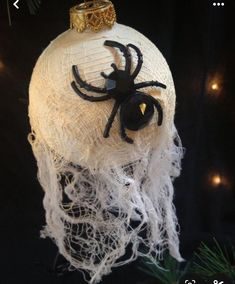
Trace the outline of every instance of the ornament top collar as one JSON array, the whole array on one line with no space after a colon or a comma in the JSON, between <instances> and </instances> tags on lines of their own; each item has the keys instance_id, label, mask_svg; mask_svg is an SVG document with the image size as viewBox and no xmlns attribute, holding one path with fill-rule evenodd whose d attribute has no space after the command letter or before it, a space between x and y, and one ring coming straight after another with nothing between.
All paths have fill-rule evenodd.
<instances>
[{"instance_id":1,"label":"ornament top collar","mask_svg":"<svg viewBox=\"0 0 235 284\"><path fill-rule=\"evenodd\" d=\"M95 32L97 32L107 27L111 28L116 21L116 13L113 5L111 1L107 0L98 0L88 1L84 0L85 2L75 6L70 9L70 28L75 29L79 32L83 32L84 30L89 29Z\"/></svg>"}]
</instances>

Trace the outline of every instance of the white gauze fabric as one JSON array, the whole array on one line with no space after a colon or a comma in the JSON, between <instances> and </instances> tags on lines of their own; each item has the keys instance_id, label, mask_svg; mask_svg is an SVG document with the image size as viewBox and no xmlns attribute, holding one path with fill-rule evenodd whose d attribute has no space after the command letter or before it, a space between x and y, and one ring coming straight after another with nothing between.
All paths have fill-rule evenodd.
<instances>
[{"instance_id":1,"label":"white gauze fabric","mask_svg":"<svg viewBox=\"0 0 235 284\"><path fill-rule=\"evenodd\" d=\"M182 150L181 143L174 125L175 91L172 76L166 61L156 46L140 33L129 27L115 23L112 29L96 33L89 31L78 33L73 30L68 30L52 41L39 58L33 72L29 92L29 115L32 132L28 135L38 166L38 179L45 192L44 205L46 216L46 225L42 233L43 237L49 236L57 245L61 254L71 263L71 269L79 269L89 275L88 283L98 283L104 275L110 273L112 267L125 264L144 254L151 255L161 258L163 251L168 248L171 255L178 260L182 260L179 253L178 226L173 203L173 188L172 181L179 175ZM72 65L77 65L82 79L98 87L104 87L105 80L100 74L101 70L109 75L112 71L111 64L116 63L119 69L123 68L125 60L119 50L104 46L104 40L113 40L125 44L131 43L139 47L143 54L143 66L134 83L155 80L163 83L168 87L164 89L153 87L142 88L145 93L158 99L163 109L163 125L157 126L157 110L149 125L138 131L127 130L127 135L134 140L134 144L129 144L122 140L119 133L120 121L117 113L108 138L103 138L103 132L114 103L113 99L102 102L90 102L82 99L72 90L71 83L74 79L72 73ZM132 48L132 72L137 64L137 56ZM102 95L83 90L87 95L98 96ZM127 244L131 252L125 255Z\"/></svg>"}]
</instances>

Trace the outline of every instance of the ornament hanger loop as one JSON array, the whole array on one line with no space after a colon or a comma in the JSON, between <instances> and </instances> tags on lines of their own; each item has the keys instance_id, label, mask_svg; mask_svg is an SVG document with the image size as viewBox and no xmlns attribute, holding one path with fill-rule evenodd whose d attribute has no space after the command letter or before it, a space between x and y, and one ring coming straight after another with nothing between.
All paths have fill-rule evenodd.
<instances>
[{"instance_id":1,"label":"ornament hanger loop","mask_svg":"<svg viewBox=\"0 0 235 284\"><path fill-rule=\"evenodd\" d=\"M84 3L75 6L70 9L70 28L75 29L79 32L83 32L87 28L95 32L97 32L106 27L112 27L116 21L116 15L114 7L111 1L107 0L84 0Z\"/></svg>"}]
</instances>

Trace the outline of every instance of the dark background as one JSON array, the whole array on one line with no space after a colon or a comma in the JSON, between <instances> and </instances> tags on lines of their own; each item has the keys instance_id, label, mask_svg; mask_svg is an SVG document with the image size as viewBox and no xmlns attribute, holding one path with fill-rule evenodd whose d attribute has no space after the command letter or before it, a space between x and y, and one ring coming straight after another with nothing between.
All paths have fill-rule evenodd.
<instances>
[{"instance_id":1,"label":"dark background","mask_svg":"<svg viewBox=\"0 0 235 284\"><path fill-rule=\"evenodd\" d=\"M181 228L180 238L182 255L188 260L201 241L211 244L214 236L223 246L235 242L235 185L234 172L235 150L235 84L234 80L235 46L234 32L235 24L235 1L227 0L223 7L213 6L213 1L200 0L178 1L164 0L154 1L114 0L119 22L132 27L140 31L156 44L168 61L175 81L177 100L175 122L186 151L182 167L182 173L175 183L175 204ZM25 1L19 1L19 11L12 6L13 1L9 1L12 25L8 23L6 0L0 0L0 125L1 129L0 154L0 283L83 283L80 274L74 273L59 277L54 274L51 270L57 251L55 245L49 240L39 239L39 232L44 224L44 211L42 206L43 192L36 178L37 168L27 137L30 130L27 113L28 87L33 67L38 57L52 39L69 27L68 9L78 1L55 1L51 0L43 1L36 15L30 15ZM112 274L104 278L103 283L147 283L148 277L132 264L115 270ZM217 83L217 90L213 90L212 85Z\"/></svg>"}]
</instances>

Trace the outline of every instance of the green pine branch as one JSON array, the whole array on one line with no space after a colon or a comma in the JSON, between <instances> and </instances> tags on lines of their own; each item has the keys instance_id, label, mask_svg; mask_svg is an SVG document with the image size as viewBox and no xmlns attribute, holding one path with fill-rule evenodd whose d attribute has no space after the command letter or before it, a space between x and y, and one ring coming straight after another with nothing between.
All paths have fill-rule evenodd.
<instances>
[{"instance_id":1,"label":"green pine branch","mask_svg":"<svg viewBox=\"0 0 235 284\"><path fill-rule=\"evenodd\" d=\"M144 272L160 281L160 283L165 284L178 284L181 279L186 273L188 269L189 263L184 266L184 268L182 268L182 263L180 263L172 257L168 254L170 253L165 253L161 262L156 261L158 260L153 260L149 258L145 257L140 261L140 265L138 268Z\"/></svg>"},{"instance_id":2,"label":"green pine branch","mask_svg":"<svg viewBox=\"0 0 235 284\"><path fill-rule=\"evenodd\" d=\"M202 243L198 250L194 255L194 260L191 269L192 272L199 275L204 279L207 280L217 274L222 274L231 279L235 284L235 250L234 246L231 246L230 251L230 257L226 248L222 249L218 242L214 239L215 244L211 249L204 243Z\"/></svg>"},{"instance_id":3,"label":"green pine branch","mask_svg":"<svg viewBox=\"0 0 235 284\"><path fill-rule=\"evenodd\" d=\"M177 262L174 258L169 255L169 253L165 253L161 262L160 262L155 259L144 257L140 260L140 265L138 268L156 279L162 284L178 284L182 277L188 273L192 273L198 276L202 279L211 281L209 280L214 276L218 275L223 275L228 278L235 284L235 247L231 245L229 251L225 248L222 249L218 242L214 238L214 244L211 248L204 243L200 245L192 260L185 263L181 263Z\"/></svg>"}]
</instances>

